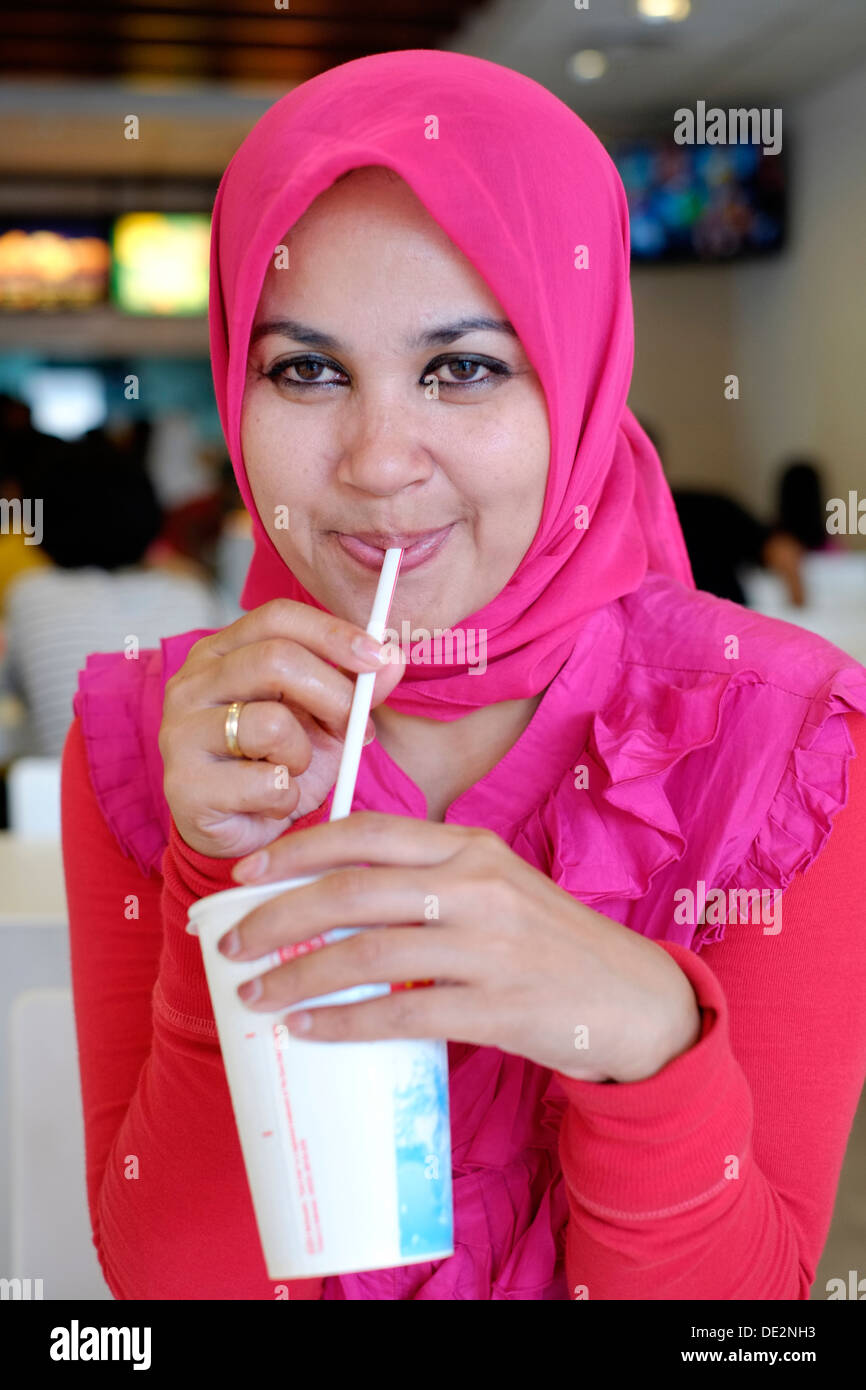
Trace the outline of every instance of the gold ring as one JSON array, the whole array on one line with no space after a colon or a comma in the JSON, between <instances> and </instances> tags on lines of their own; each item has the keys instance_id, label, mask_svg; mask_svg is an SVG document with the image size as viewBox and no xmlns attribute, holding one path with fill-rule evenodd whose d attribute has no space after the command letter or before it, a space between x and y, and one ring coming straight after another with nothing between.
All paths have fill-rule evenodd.
<instances>
[{"instance_id":1,"label":"gold ring","mask_svg":"<svg viewBox=\"0 0 866 1390\"><path fill-rule=\"evenodd\" d=\"M225 722L225 737L228 753L237 758L245 757L238 743L238 730L240 713L245 702L236 701L228 705Z\"/></svg>"}]
</instances>

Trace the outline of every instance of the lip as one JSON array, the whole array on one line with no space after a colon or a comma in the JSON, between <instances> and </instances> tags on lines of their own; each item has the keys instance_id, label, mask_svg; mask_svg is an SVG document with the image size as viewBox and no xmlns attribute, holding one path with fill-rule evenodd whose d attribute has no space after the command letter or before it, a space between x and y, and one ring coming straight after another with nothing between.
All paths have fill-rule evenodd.
<instances>
[{"instance_id":1,"label":"lip","mask_svg":"<svg viewBox=\"0 0 866 1390\"><path fill-rule=\"evenodd\" d=\"M404 552L400 570L401 574L426 562L439 552L447 540L456 522L435 531L395 533L364 532L351 534L336 532L332 533L345 553L369 570L381 571L385 550L389 548L402 547Z\"/></svg>"}]
</instances>

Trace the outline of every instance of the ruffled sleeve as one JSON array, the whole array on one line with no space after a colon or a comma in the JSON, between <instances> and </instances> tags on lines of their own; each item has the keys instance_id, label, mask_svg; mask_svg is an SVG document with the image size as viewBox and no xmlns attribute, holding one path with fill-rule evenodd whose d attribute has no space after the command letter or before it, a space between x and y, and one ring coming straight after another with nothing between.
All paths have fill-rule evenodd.
<instances>
[{"instance_id":1,"label":"ruffled sleeve","mask_svg":"<svg viewBox=\"0 0 866 1390\"><path fill-rule=\"evenodd\" d=\"M161 707L162 679L162 652L157 649L141 650L137 660L127 660L123 652L89 654L79 677L79 685L73 699L74 712L81 720L91 782L100 810L125 854L131 856L145 875L158 869L168 838L167 808L153 795L153 787L161 782L161 760L152 719L145 718L146 709L154 704Z\"/></svg>"},{"instance_id":2,"label":"ruffled sleeve","mask_svg":"<svg viewBox=\"0 0 866 1390\"><path fill-rule=\"evenodd\" d=\"M123 651L89 654L73 698L73 709L81 722L92 786L101 812L125 855L132 857L144 875L158 871L169 839L171 816L163 791L164 770L158 743L166 682L182 665L195 642L219 629L201 628L161 639L160 648L141 650L136 659L129 659Z\"/></svg>"},{"instance_id":3,"label":"ruffled sleeve","mask_svg":"<svg viewBox=\"0 0 866 1390\"><path fill-rule=\"evenodd\" d=\"M590 906L645 898L657 873L680 860L689 842L666 786L667 775L683 759L716 739L730 677L701 673L676 685L643 668L627 670L611 698L592 718L586 748L553 792L533 811L515 838L513 849L529 858L546 861L547 870L558 884Z\"/></svg>"},{"instance_id":4,"label":"ruffled sleeve","mask_svg":"<svg viewBox=\"0 0 866 1390\"><path fill-rule=\"evenodd\" d=\"M854 711L866 714L866 667L849 667L835 673L812 701L764 819L741 864L720 887L728 894L731 889L784 891L798 872L803 872L824 849L837 814L848 801L848 762L855 751L846 716ZM693 942L693 950L724 939L725 922L705 926Z\"/></svg>"},{"instance_id":5,"label":"ruffled sleeve","mask_svg":"<svg viewBox=\"0 0 866 1390\"><path fill-rule=\"evenodd\" d=\"M784 889L797 871L805 869L825 844L834 816L847 800L847 762L854 750L844 715L853 709L866 713L866 670L836 651L840 666L809 695L785 688L749 668L727 673L675 670L628 663L591 720L586 745L559 782L518 828L511 847L580 901L654 939L671 941L694 949L723 937L725 923L682 922L674 919L675 892L701 882L715 889Z\"/></svg>"}]
</instances>

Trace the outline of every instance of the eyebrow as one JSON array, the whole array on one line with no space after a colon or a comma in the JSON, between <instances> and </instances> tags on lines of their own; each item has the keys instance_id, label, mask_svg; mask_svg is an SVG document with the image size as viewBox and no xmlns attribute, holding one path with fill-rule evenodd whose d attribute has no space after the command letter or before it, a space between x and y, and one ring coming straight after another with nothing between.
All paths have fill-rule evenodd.
<instances>
[{"instance_id":1,"label":"eyebrow","mask_svg":"<svg viewBox=\"0 0 866 1390\"><path fill-rule=\"evenodd\" d=\"M517 339L517 333L510 321L475 315L429 329L407 342L408 348L413 349L451 342L473 331L495 331L509 334ZM271 335L283 336L311 347L317 347L336 352L345 350L343 345L333 336L313 327L291 319L263 322L253 329L250 341L251 345L264 336Z\"/></svg>"}]
</instances>

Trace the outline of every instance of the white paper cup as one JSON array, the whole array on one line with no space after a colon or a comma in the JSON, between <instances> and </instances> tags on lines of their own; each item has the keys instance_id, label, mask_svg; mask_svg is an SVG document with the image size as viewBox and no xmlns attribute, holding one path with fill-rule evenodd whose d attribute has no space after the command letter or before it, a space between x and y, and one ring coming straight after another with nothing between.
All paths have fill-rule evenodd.
<instances>
[{"instance_id":1,"label":"white paper cup","mask_svg":"<svg viewBox=\"0 0 866 1390\"><path fill-rule=\"evenodd\" d=\"M267 1271L273 1279L305 1278L400 1266L444 1258L454 1254L447 1043L443 1040L402 1039L352 1043L318 1042L292 1036L282 1021L289 1012L329 1004L357 1002L390 992L388 983L354 987L267 1013L250 1011L237 996L237 986L294 956L344 938L366 928L337 929L253 961L233 962L217 951L217 943L234 924L268 898L326 875L316 875L227 890L202 898L189 909L187 932L198 935Z\"/></svg>"}]
</instances>

